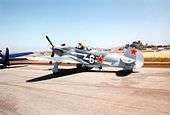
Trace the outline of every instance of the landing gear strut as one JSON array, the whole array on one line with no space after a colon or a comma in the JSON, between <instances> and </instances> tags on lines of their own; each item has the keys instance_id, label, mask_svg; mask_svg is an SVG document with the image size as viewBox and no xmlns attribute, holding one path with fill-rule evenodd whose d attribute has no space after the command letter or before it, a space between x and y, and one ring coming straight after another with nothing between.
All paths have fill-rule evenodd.
<instances>
[{"instance_id":1,"label":"landing gear strut","mask_svg":"<svg viewBox=\"0 0 170 115\"><path fill-rule=\"evenodd\" d=\"M60 63L58 62L57 61L54 65L54 66L52 70L53 74L55 74L59 72L59 71L58 67Z\"/></svg>"}]
</instances>

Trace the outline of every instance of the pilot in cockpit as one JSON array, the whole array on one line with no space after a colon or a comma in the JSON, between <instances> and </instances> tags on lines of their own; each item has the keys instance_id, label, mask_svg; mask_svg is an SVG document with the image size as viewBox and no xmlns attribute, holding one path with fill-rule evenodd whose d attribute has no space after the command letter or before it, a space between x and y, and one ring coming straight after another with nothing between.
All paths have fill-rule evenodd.
<instances>
[{"instance_id":1,"label":"pilot in cockpit","mask_svg":"<svg viewBox=\"0 0 170 115\"><path fill-rule=\"evenodd\" d=\"M78 43L78 46L75 48L82 50L86 49L85 48L85 47L82 43Z\"/></svg>"}]
</instances>

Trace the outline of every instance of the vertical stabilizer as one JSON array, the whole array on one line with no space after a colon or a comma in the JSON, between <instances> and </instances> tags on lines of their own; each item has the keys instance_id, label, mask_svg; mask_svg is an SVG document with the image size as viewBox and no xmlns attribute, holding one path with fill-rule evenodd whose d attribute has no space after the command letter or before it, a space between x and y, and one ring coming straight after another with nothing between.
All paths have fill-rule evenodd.
<instances>
[{"instance_id":1,"label":"vertical stabilizer","mask_svg":"<svg viewBox=\"0 0 170 115\"><path fill-rule=\"evenodd\" d=\"M125 56L135 60L135 66L134 67L135 69L140 68L142 67L144 63L144 59L142 51L137 49L134 47L130 47L125 51L124 56Z\"/></svg>"}]
</instances>

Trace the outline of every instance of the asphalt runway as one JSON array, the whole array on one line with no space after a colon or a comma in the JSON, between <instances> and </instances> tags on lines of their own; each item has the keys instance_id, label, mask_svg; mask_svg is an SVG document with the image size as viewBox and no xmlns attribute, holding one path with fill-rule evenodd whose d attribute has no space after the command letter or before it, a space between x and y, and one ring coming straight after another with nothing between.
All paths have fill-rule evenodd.
<instances>
[{"instance_id":1,"label":"asphalt runway","mask_svg":"<svg viewBox=\"0 0 170 115\"><path fill-rule=\"evenodd\" d=\"M140 115L162 115L170 114L170 68L143 68L138 72L133 73L128 75L123 75L117 74L109 68L105 68L105 70L101 71L97 70L93 70L89 72L80 72L72 67L61 67L61 73L57 75L51 75L50 66L44 65L17 65L0 71L0 114L3 115Z\"/></svg>"}]
</instances>

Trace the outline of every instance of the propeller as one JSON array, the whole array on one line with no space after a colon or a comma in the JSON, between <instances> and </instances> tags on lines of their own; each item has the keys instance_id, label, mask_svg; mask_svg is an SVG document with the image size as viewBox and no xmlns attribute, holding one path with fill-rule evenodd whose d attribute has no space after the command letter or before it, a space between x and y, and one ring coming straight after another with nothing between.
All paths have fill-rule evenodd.
<instances>
[{"instance_id":1,"label":"propeller","mask_svg":"<svg viewBox=\"0 0 170 115\"><path fill-rule=\"evenodd\" d=\"M46 38L51 45L52 46L52 50L51 57L54 57L54 53L55 55L54 51L55 47L52 43L48 36L46 34Z\"/></svg>"},{"instance_id":2,"label":"propeller","mask_svg":"<svg viewBox=\"0 0 170 115\"><path fill-rule=\"evenodd\" d=\"M10 62L9 57L9 48L6 48L5 57L5 61L4 65L7 66L9 66L10 65L9 60Z\"/></svg>"},{"instance_id":3,"label":"propeller","mask_svg":"<svg viewBox=\"0 0 170 115\"><path fill-rule=\"evenodd\" d=\"M53 49L54 47L54 46L48 36L46 36L46 38L51 45Z\"/></svg>"},{"instance_id":4,"label":"propeller","mask_svg":"<svg viewBox=\"0 0 170 115\"><path fill-rule=\"evenodd\" d=\"M54 50L52 50L51 57L54 57Z\"/></svg>"}]
</instances>

